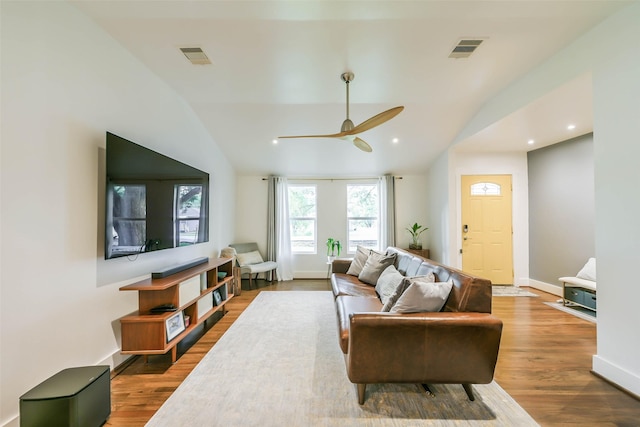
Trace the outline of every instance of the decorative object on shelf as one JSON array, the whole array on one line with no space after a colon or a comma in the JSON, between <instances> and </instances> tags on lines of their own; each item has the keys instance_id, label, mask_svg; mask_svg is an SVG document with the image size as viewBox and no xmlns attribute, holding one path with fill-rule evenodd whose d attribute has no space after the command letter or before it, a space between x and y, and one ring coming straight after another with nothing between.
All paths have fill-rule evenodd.
<instances>
[{"instance_id":1,"label":"decorative object on shelf","mask_svg":"<svg viewBox=\"0 0 640 427\"><path fill-rule=\"evenodd\" d=\"M219 280L223 279L227 276L227 272L219 272L218 271L217 276Z\"/></svg>"},{"instance_id":2,"label":"decorative object on shelf","mask_svg":"<svg viewBox=\"0 0 640 427\"><path fill-rule=\"evenodd\" d=\"M218 289L213 292L214 305L217 306L219 306L220 305L222 301L222 297Z\"/></svg>"},{"instance_id":3,"label":"decorative object on shelf","mask_svg":"<svg viewBox=\"0 0 640 427\"><path fill-rule=\"evenodd\" d=\"M411 227L407 227L406 230L411 234L412 238L412 242L409 246L410 249L422 249L422 244L419 238L420 234L429 229L418 224L419 223L414 223Z\"/></svg>"},{"instance_id":4,"label":"decorative object on shelf","mask_svg":"<svg viewBox=\"0 0 640 427\"><path fill-rule=\"evenodd\" d=\"M177 310L176 306L172 304L164 304L157 306L150 309L150 312L153 314L169 312L172 312Z\"/></svg>"},{"instance_id":5,"label":"decorative object on shelf","mask_svg":"<svg viewBox=\"0 0 640 427\"><path fill-rule=\"evenodd\" d=\"M169 342L178 335L186 329L184 317L182 310L169 317L165 320L165 324L167 337L167 342Z\"/></svg>"},{"instance_id":6,"label":"decorative object on shelf","mask_svg":"<svg viewBox=\"0 0 640 427\"><path fill-rule=\"evenodd\" d=\"M331 261L337 256L339 257L341 252L342 246L341 242L332 238L328 238L326 243L328 260Z\"/></svg>"}]
</instances>

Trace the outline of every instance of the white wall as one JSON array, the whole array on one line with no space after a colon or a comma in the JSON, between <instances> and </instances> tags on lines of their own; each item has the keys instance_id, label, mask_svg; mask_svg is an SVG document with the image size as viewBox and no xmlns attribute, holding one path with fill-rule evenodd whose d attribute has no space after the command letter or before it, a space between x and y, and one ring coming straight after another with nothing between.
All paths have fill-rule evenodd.
<instances>
[{"instance_id":1,"label":"white wall","mask_svg":"<svg viewBox=\"0 0 640 427\"><path fill-rule=\"evenodd\" d=\"M332 237L344 243L347 239L346 206L346 185L350 183L362 183L367 181L337 178L333 180L317 180L307 179L300 181L290 178L289 183L316 185L317 189L318 218L317 225L318 247L316 254L296 254L293 258L294 278L325 278L327 273L326 242L327 238ZM236 210L237 214L235 237L237 242L256 241L263 255L266 251L267 183L260 176L239 176L237 180ZM428 219L427 207L428 195L425 175L409 175L395 180L396 200L396 245L407 248L412 238L405 229L416 222L431 228L421 235L424 249L429 247L432 227ZM341 256L350 256L354 255L343 252Z\"/></svg>"},{"instance_id":2,"label":"white wall","mask_svg":"<svg viewBox=\"0 0 640 427\"><path fill-rule=\"evenodd\" d=\"M640 262L640 199L638 195L640 147L638 140L640 133L640 46L636 43L625 45L628 40L640 40L640 3L620 13L594 31L594 37L598 40L606 40L607 48L602 50L594 70L594 142L596 221L596 254L598 273L598 353L593 360L594 371L640 396L640 341L638 331L640 323L640 312L637 307L640 299L640 287L630 274Z\"/></svg>"},{"instance_id":3,"label":"white wall","mask_svg":"<svg viewBox=\"0 0 640 427\"><path fill-rule=\"evenodd\" d=\"M598 354L594 356L593 369L597 373L635 394L640 396L640 342L637 338L637 326L640 322L640 312L636 308L640 293L640 288L629 274L640 261L638 247L640 228L637 218L640 214L640 202L637 196L637 187L640 180L640 170L637 166L640 147L637 143L640 127L638 119L638 101L640 93L640 45L627 42L640 39L640 2L635 2L583 35L557 54L515 82L484 105L458 136L456 141L461 141L585 72L593 71L594 99L595 203L596 207L596 255L598 266Z\"/></svg>"},{"instance_id":4,"label":"white wall","mask_svg":"<svg viewBox=\"0 0 640 427\"><path fill-rule=\"evenodd\" d=\"M203 256L218 256L218 250L230 240L234 227L233 207L227 202L234 197L234 172L191 109L174 92L93 23L65 2L2 2L1 124L1 242L0 425L17 424L19 396L58 371L73 366L119 363L120 331L118 318L138 308L135 293L119 292L118 282L144 276L161 267ZM124 258L105 261L103 247L104 146L107 130L209 172L212 177L210 243L140 255L134 262Z\"/></svg>"},{"instance_id":5,"label":"white wall","mask_svg":"<svg viewBox=\"0 0 640 427\"><path fill-rule=\"evenodd\" d=\"M452 246L453 240L452 236L455 232L455 208L452 212L450 197L454 197L455 191L455 179L449 171L455 170L451 167L449 151L445 150L430 166L427 177L429 197L427 201L427 205L428 215L431 219L430 240L430 257L434 260L447 265L452 265L450 261L456 257L455 250Z\"/></svg>"},{"instance_id":6,"label":"white wall","mask_svg":"<svg viewBox=\"0 0 640 427\"><path fill-rule=\"evenodd\" d=\"M455 255L449 265L461 268L462 264L462 256L460 252L462 240L461 223L461 175L511 175L513 191L512 200L513 252L514 285L528 285L529 270L528 197L527 153L477 153L459 152L454 155L453 167L455 171L455 183L454 194L451 194L452 204L455 208L455 233L453 246Z\"/></svg>"}]
</instances>

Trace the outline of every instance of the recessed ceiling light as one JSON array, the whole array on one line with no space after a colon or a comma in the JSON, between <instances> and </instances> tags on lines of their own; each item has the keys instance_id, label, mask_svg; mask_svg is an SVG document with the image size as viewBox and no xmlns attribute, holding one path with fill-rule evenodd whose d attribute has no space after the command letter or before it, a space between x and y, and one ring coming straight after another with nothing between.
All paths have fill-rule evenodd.
<instances>
[{"instance_id":1,"label":"recessed ceiling light","mask_svg":"<svg viewBox=\"0 0 640 427\"><path fill-rule=\"evenodd\" d=\"M574 130L576 127L576 125L572 124L571 124L567 126L567 129L570 130Z\"/></svg>"},{"instance_id":2,"label":"recessed ceiling light","mask_svg":"<svg viewBox=\"0 0 640 427\"><path fill-rule=\"evenodd\" d=\"M274 144L278 144L278 140L277 139L273 139L272 142Z\"/></svg>"},{"instance_id":3,"label":"recessed ceiling light","mask_svg":"<svg viewBox=\"0 0 640 427\"><path fill-rule=\"evenodd\" d=\"M536 142L532 139L530 139L529 141L528 139L528 144L531 145L532 145Z\"/></svg>"},{"instance_id":4,"label":"recessed ceiling light","mask_svg":"<svg viewBox=\"0 0 640 427\"><path fill-rule=\"evenodd\" d=\"M393 138L392 141L395 145L396 144L399 142L399 139L397 138Z\"/></svg>"}]
</instances>

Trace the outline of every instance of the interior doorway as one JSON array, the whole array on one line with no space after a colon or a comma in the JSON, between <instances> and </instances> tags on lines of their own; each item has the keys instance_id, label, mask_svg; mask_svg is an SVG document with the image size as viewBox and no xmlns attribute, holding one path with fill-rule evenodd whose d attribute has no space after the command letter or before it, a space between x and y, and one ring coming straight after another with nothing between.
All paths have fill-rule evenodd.
<instances>
[{"instance_id":1,"label":"interior doorway","mask_svg":"<svg viewBox=\"0 0 640 427\"><path fill-rule=\"evenodd\" d=\"M512 193L512 175L462 175L461 180L461 188L462 270L471 274L490 279L493 285L514 284L513 260Z\"/></svg>"}]
</instances>

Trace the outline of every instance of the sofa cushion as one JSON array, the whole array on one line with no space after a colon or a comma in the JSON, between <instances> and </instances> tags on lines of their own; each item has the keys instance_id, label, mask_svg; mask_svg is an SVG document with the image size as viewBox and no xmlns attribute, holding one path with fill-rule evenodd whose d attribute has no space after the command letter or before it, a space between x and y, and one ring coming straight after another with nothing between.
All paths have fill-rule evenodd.
<instances>
[{"instance_id":1,"label":"sofa cushion","mask_svg":"<svg viewBox=\"0 0 640 427\"><path fill-rule=\"evenodd\" d=\"M352 275L354 276L358 276L362 270L368 258L371 251L370 249L358 245L354 259L352 261L346 274Z\"/></svg>"},{"instance_id":2,"label":"sofa cushion","mask_svg":"<svg viewBox=\"0 0 640 427\"><path fill-rule=\"evenodd\" d=\"M390 297L395 291L395 290L400 284L404 278L404 276L398 272L394 265L390 265L384 270L378 279L376 284L375 289L383 305L387 302Z\"/></svg>"},{"instance_id":3,"label":"sofa cushion","mask_svg":"<svg viewBox=\"0 0 640 427\"><path fill-rule=\"evenodd\" d=\"M375 286L381 273L389 266L394 264L395 258L395 254L385 255L372 251L371 252L363 268L358 277L362 282Z\"/></svg>"},{"instance_id":4,"label":"sofa cushion","mask_svg":"<svg viewBox=\"0 0 640 427\"><path fill-rule=\"evenodd\" d=\"M453 285L453 281L441 282L429 282L421 278L412 279L410 285L402 294L395 304L390 308L390 312L397 313L434 312L440 311L444 305L448 297Z\"/></svg>"},{"instance_id":5,"label":"sofa cushion","mask_svg":"<svg viewBox=\"0 0 640 427\"><path fill-rule=\"evenodd\" d=\"M420 280L426 282L435 282L435 277L432 272L429 275L409 278L404 278L401 283L397 286L395 290L384 304L381 311L390 311L408 287L416 280Z\"/></svg>"},{"instance_id":6,"label":"sofa cushion","mask_svg":"<svg viewBox=\"0 0 640 427\"><path fill-rule=\"evenodd\" d=\"M343 353L347 354L349 341L350 319L350 315L354 313L371 312L380 312L381 304L377 298L365 298L350 296L340 296L336 298L336 305L338 325L339 341Z\"/></svg>"},{"instance_id":7,"label":"sofa cushion","mask_svg":"<svg viewBox=\"0 0 640 427\"><path fill-rule=\"evenodd\" d=\"M375 299L378 299L375 288L360 281L357 277L343 273L335 273L331 275L331 280L332 290L335 297L342 295L346 295L364 297L371 297Z\"/></svg>"}]
</instances>

